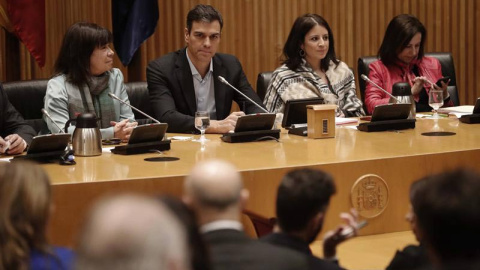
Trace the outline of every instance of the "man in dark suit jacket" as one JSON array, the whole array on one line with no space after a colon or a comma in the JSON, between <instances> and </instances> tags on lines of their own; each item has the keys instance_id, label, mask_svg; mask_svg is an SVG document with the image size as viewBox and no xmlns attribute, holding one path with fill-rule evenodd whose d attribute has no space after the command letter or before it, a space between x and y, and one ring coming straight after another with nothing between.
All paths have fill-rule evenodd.
<instances>
[{"instance_id":1,"label":"man in dark suit jacket","mask_svg":"<svg viewBox=\"0 0 480 270\"><path fill-rule=\"evenodd\" d=\"M480 269L480 250L479 246L480 240L480 175L477 170L462 168L429 175L413 184L421 187L416 189L411 198L412 209L416 219L416 231L426 248L431 262L435 269Z\"/></svg>"},{"instance_id":2,"label":"man in dark suit jacket","mask_svg":"<svg viewBox=\"0 0 480 270\"><path fill-rule=\"evenodd\" d=\"M193 208L201 225L200 230L210 251L212 264L215 270L255 270L274 269L278 270L289 269L308 269L307 259L304 255L285 248L278 247L248 238L243 231L240 221L241 211L248 198L248 191L243 188L241 176L233 165L224 161L216 160L210 160L197 164L185 181L184 192L184 201Z\"/></svg>"},{"instance_id":3,"label":"man in dark suit jacket","mask_svg":"<svg viewBox=\"0 0 480 270\"><path fill-rule=\"evenodd\" d=\"M287 247L300 253L307 254L309 259L310 269L327 269L336 270L341 269L336 258L336 246L347 239L356 235L356 213L348 214L343 212L340 216L347 221L348 225L344 225L338 226L336 230L330 231L326 233L323 242L324 260L314 256L308 246L315 240L322 228L323 222L330 198L336 191L335 185L333 179L330 175L318 170L306 169L302 169L289 172L284 177L278 189L276 207L278 226L275 233L265 236L260 240L278 246Z\"/></svg>"},{"instance_id":4,"label":"man in dark suit jacket","mask_svg":"<svg viewBox=\"0 0 480 270\"><path fill-rule=\"evenodd\" d=\"M149 63L147 70L147 78L149 93L155 117L160 121L168 123L170 132L190 133L195 131L194 118L196 111L209 111L211 118L210 125L206 133L225 133L234 129L238 117L244 115L244 112L235 112L230 114L232 101L236 102L247 114L264 112L238 93L218 80L218 76L222 76L229 82L243 93L262 106L263 104L250 85L237 58L231 55L216 53L220 40L223 21L220 13L213 6L203 5L198 5L190 11L187 17L187 27L184 31L187 47L178 51L170 53Z\"/></svg>"},{"instance_id":5,"label":"man in dark suit jacket","mask_svg":"<svg viewBox=\"0 0 480 270\"><path fill-rule=\"evenodd\" d=\"M0 153L15 154L22 153L30 143L35 135L34 129L30 126L26 124L23 118L9 101L1 83L0 86Z\"/></svg>"}]
</instances>

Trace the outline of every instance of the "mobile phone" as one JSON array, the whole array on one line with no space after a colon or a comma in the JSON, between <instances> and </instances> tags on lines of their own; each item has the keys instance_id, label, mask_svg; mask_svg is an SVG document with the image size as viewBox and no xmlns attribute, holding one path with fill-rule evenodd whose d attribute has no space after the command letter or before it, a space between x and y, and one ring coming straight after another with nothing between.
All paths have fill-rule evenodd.
<instances>
[{"instance_id":1,"label":"mobile phone","mask_svg":"<svg viewBox=\"0 0 480 270\"><path fill-rule=\"evenodd\" d=\"M351 228L349 227L341 232L341 235L344 237L350 237L353 233L353 228ZM356 228L358 230L359 230L367 225L369 223L365 220L361 220L363 221L358 222Z\"/></svg>"},{"instance_id":2,"label":"mobile phone","mask_svg":"<svg viewBox=\"0 0 480 270\"><path fill-rule=\"evenodd\" d=\"M440 87L442 87L442 86L441 82L448 83L448 82L450 79L450 77L448 76L441 78L438 80L437 79L436 85Z\"/></svg>"}]
</instances>

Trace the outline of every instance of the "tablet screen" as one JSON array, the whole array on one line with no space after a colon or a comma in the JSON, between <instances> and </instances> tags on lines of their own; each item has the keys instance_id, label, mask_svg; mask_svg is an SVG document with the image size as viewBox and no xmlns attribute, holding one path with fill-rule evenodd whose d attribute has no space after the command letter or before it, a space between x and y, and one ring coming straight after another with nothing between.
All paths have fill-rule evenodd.
<instances>
[{"instance_id":1,"label":"tablet screen","mask_svg":"<svg viewBox=\"0 0 480 270\"><path fill-rule=\"evenodd\" d=\"M286 102L282 124L282 127L287 128L291 127L292 125L299 124L307 124L307 112L306 105L324 104L324 98L308 98L310 99L305 99L289 100Z\"/></svg>"},{"instance_id":2,"label":"tablet screen","mask_svg":"<svg viewBox=\"0 0 480 270\"><path fill-rule=\"evenodd\" d=\"M129 144L143 143L147 142L162 141L168 127L168 124L164 123L159 123L161 124L156 123L158 124L148 124L135 127L132 132L129 140L128 143Z\"/></svg>"}]
</instances>

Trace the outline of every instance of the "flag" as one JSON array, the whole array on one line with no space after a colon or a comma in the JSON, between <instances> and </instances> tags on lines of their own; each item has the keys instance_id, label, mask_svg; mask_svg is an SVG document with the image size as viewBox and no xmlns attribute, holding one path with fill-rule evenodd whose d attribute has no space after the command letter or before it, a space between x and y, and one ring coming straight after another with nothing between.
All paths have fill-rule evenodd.
<instances>
[{"instance_id":1,"label":"flag","mask_svg":"<svg viewBox=\"0 0 480 270\"><path fill-rule=\"evenodd\" d=\"M112 0L112 15L113 31L114 47L123 65L127 66L130 62L134 54L143 42L154 33L159 17L158 4L157 0Z\"/></svg>"},{"instance_id":2,"label":"flag","mask_svg":"<svg viewBox=\"0 0 480 270\"><path fill-rule=\"evenodd\" d=\"M42 67L45 65L46 51L45 7L45 0L7 0L8 14L14 32L19 39L26 47L30 53L35 59L39 66Z\"/></svg>"}]
</instances>

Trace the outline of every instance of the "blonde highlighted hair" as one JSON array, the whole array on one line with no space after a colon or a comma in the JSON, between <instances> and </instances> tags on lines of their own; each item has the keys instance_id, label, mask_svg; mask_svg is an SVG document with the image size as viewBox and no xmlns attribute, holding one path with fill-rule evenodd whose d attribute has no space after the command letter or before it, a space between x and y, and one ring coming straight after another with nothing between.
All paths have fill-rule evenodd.
<instances>
[{"instance_id":1,"label":"blonde highlighted hair","mask_svg":"<svg viewBox=\"0 0 480 270\"><path fill-rule=\"evenodd\" d=\"M39 166L35 164L27 162L17 162L13 163L0 163L0 269L28 269L30 254L33 249L45 253L49 253L46 237L46 228L50 210L51 200L51 190L49 178L45 171Z\"/></svg>"}]
</instances>

